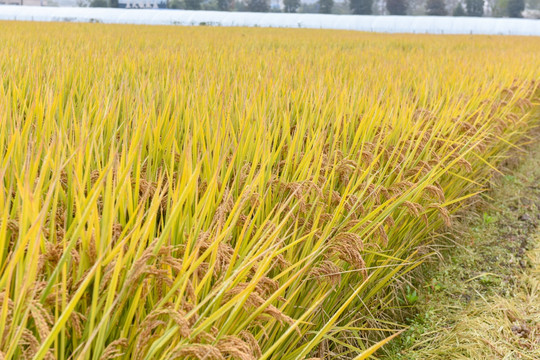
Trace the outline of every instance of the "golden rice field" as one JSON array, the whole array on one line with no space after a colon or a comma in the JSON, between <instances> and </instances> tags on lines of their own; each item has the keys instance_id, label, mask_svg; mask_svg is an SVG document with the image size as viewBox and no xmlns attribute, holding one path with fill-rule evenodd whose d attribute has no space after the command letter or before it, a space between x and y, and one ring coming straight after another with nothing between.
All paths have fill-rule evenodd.
<instances>
[{"instance_id":1,"label":"golden rice field","mask_svg":"<svg viewBox=\"0 0 540 360\"><path fill-rule=\"evenodd\" d=\"M400 279L430 253L429 245L446 236L454 213L471 197L482 191L508 148L536 124L530 110L540 99L540 39L510 37L381 35L334 31L195 27L191 28L0 22L0 359L309 359L364 359L402 327L392 317L404 298Z\"/></svg>"}]
</instances>

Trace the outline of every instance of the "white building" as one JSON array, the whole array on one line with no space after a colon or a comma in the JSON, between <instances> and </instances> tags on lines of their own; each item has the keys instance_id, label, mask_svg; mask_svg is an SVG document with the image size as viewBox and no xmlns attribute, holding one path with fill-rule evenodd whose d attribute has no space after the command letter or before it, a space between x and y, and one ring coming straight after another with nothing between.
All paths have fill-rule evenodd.
<instances>
[{"instance_id":1,"label":"white building","mask_svg":"<svg viewBox=\"0 0 540 360\"><path fill-rule=\"evenodd\" d=\"M416 16L380 16L266 13L203 11L143 9L137 10L102 8L82 8L19 6L1 6L0 11L0 20L43 21L60 21L91 22L129 24L174 25L196 26L201 25L248 27L268 27L330 29L388 33L471 34L506 35L527 35L540 36L540 21L531 19L458 17Z\"/></svg>"}]
</instances>

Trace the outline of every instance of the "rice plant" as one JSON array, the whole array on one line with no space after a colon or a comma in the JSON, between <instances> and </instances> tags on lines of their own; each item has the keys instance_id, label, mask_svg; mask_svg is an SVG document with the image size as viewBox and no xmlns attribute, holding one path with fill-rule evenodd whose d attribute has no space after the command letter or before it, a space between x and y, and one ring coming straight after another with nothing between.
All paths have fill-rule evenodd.
<instances>
[{"instance_id":1,"label":"rice plant","mask_svg":"<svg viewBox=\"0 0 540 360\"><path fill-rule=\"evenodd\" d=\"M379 35L334 31L222 28L190 28L73 24L0 23L0 301L0 358L7 359L356 359L367 358L402 328L389 315L397 305L395 282L422 262L425 246L452 225L452 216L467 200L484 189L504 152L537 123L529 110L538 103L540 72L540 41L531 38L394 35Z\"/></svg>"}]
</instances>

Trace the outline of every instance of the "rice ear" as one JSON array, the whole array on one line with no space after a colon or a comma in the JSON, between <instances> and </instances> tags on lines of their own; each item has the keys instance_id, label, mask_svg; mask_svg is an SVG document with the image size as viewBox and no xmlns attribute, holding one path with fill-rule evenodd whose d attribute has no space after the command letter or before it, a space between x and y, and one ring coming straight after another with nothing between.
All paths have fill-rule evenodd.
<instances>
[{"instance_id":1,"label":"rice ear","mask_svg":"<svg viewBox=\"0 0 540 360\"><path fill-rule=\"evenodd\" d=\"M407 209L410 214L418 218L421 218L423 222L427 225L428 225L428 219L424 209L419 203L409 202L411 201L405 201L403 204Z\"/></svg>"},{"instance_id":2,"label":"rice ear","mask_svg":"<svg viewBox=\"0 0 540 360\"><path fill-rule=\"evenodd\" d=\"M117 358L122 356L125 354L120 350L127 347L128 346L128 342L127 338L121 338L110 343L105 349L103 353L100 358L100 360L109 360Z\"/></svg>"},{"instance_id":3,"label":"rice ear","mask_svg":"<svg viewBox=\"0 0 540 360\"><path fill-rule=\"evenodd\" d=\"M253 334L246 330L244 330L239 333L239 337L247 343L251 350L252 355L257 359L258 359L262 356L262 352L259 343L255 337L254 338Z\"/></svg>"},{"instance_id":4,"label":"rice ear","mask_svg":"<svg viewBox=\"0 0 540 360\"><path fill-rule=\"evenodd\" d=\"M445 201L445 197L444 192L440 186L432 185L427 185L424 189L426 193L436 198L442 203L446 202Z\"/></svg>"},{"instance_id":5,"label":"rice ear","mask_svg":"<svg viewBox=\"0 0 540 360\"><path fill-rule=\"evenodd\" d=\"M442 218L446 226L451 227L452 225L452 223L449 211L444 207L439 204L435 203L433 203L427 206L429 208L433 208L437 210Z\"/></svg>"},{"instance_id":6,"label":"rice ear","mask_svg":"<svg viewBox=\"0 0 540 360\"><path fill-rule=\"evenodd\" d=\"M40 339L42 340L46 339L50 332L50 327L54 322L52 315L50 315L48 311L44 308L42 304L35 300L31 300L29 304L29 308L37 328Z\"/></svg>"},{"instance_id":7,"label":"rice ear","mask_svg":"<svg viewBox=\"0 0 540 360\"><path fill-rule=\"evenodd\" d=\"M361 254L361 250L353 245L342 242L339 242L331 246L330 251L336 254L342 260L346 262L355 268L355 269L360 270L364 278L367 278L367 273L366 264Z\"/></svg>"},{"instance_id":8,"label":"rice ear","mask_svg":"<svg viewBox=\"0 0 540 360\"><path fill-rule=\"evenodd\" d=\"M456 163L456 165L464 169L466 172L471 173L473 170L472 166L468 161L463 158L460 158Z\"/></svg>"},{"instance_id":9,"label":"rice ear","mask_svg":"<svg viewBox=\"0 0 540 360\"><path fill-rule=\"evenodd\" d=\"M191 344L189 345L180 346L180 348L172 353L169 358L170 360L177 359L188 359L193 358L199 360L227 360L216 346L208 344Z\"/></svg>"},{"instance_id":10,"label":"rice ear","mask_svg":"<svg viewBox=\"0 0 540 360\"><path fill-rule=\"evenodd\" d=\"M181 310L175 310L173 306L169 304L162 308L155 309L147 315L140 326L141 331L137 337L135 346L137 355L138 354L144 355L144 349L151 341L154 337L153 333L156 328L167 324L165 320L160 320L164 318L168 321L170 320L174 322L177 327L177 332L180 337L184 338L188 338L191 334L190 324Z\"/></svg>"},{"instance_id":11,"label":"rice ear","mask_svg":"<svg viewBox=\"0 0 540 360\"><path fill-rule=\"evenodd\" d=\"M256 358L252 352L252 349L248 343L238 337L229 335L221 339L219 339L216 346L222 354L228 358L232 358L240 360L256 360Z\"/></svg>"},{"instance_id":12,"label":"rice ear","mask_svg":"<svg viewBox=\"0 0 540 360\"><path fill-rule=\"evenodd\" d=\"M342 269L338 267L335 263L329 260L324 260L317 265L311 270L310 275L311 276L317 279L318 282L327 282L333 285L338 285L341 281L341 273Z\"/></svg>"},{"instance_id":13,"label":"rice ear","mask_svg":"<svg viewBox=\"0 0 540 360\"><path fill-rule=\"evenodd\" d=\"M32 359L37 352L40 346L40 343L31 331L27 328L23 328L22 331L21 336L19 340L18 345L21 349L23 354L23 359Z\"/></svg>"},{"instance_id":14,"label":"rice ear","mask_svg":"<svg viewBox=\"0 0 540 360\"><path fill-rule=\"evenodd\" d=\"M273 305L269 305L262 309L262 313L268 315L276 320L281 324L287 323L291 325L294 324L294 320L285 314ZM256 290L248 294L247 298L243 306L247 309L253 308L257 309L261 308L265 304L265 300L258 291L257 288ZM233 288L226 292L223 297L223 301L229 301L237 295L243 292L249 285L248 283L240 283Z\"/></svg>"},{"instance_id":15,"label":"rice ear","mask_svg":"<svg viewBox=\"0 0 540 360\"><path fill-rule=\"evenodd\" d=\"M392 215L388 215L384 220L384 225L385 223L388 227L392 227L395 226L395 221Z\"/></svg>"}]
</instances>

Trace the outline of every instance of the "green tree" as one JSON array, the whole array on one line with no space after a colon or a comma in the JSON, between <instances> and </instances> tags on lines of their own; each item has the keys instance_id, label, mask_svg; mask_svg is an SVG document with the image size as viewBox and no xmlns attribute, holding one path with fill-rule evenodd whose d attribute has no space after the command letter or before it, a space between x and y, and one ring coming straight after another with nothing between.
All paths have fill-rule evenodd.
<instances>
[{"instance_id":1,"label":"green tree","mask_svg":"<svg viewBox=\"0 0 540 360\"><path fill-rule=\"evenodd\" d=\"M296 13L301 4L300 1L301 0L284 0L284 12L291 13Z\"/></svg>"},{"instance_id":2,"label":"green tree","mask_svg":"<svg viewBox=\"0 0 540 360\"><path fill-rule=\"evenodd\" d=\"M453 16L458 17L466 16L466 12L461 3L458 3L458 4L453 11Z\"/></svg>"},{"instance_id":3,"label":"green tree","mask_svg":"<svg viewBox=\"0 0 540 360\"><path fill-rule=\"evenodd\" d=\"M108 7L108 5L107 0L93 0L89 3L89 7Z\"/></svg>"},{"instance_id":4,"label":"green tree","mask_svg":"<svg viewBox=\"0 0 540 360\"><path fill-rule=\"evenodd\" d=\"M184 0L186 9L189 10L200 10L201 8L201 0Z\"/></svg>"},{"instance_id":5,"label":"green tree","mask_svg":"<svg viewBox=\"0 0 540 360\"><path fill-rule=\"evenodd\" d=\"M181 0L169 0L167 4L167 7L171 9L182 9L184 8L183 1Z\"/></svg>"},{"instance_id":6,"label":"green tree","mask_svg":"<svg viewBox=\"0 0 540 360\"><path fill-rule=\"evenodd\" d=\"M268 12L269 10L269 4L267 0L249 0L248 5L247 7L248 11L255 12Z\"/></svg>"},{"instance_id":7,"label":"green tree","mask_svg":"<svg viewBox=\"0 0 540 360\"><path fill-rule=\"evenodd\" d=\"M492 10L492 16L497 17L504 17L508 16L508 0L494 0Z\"/></svg>"},{"instance_id":8,"label":"green tree","mask_svg":"<svg viewBox=\"0 0 540 360\"><path fill-rule=\"evenodd\" d=\"M386 7L390 14L393 15L406 15L406 13L408 5L406 1L407 0L387 0L386 3Z\"/></svg>"},{"instance_id":9,"label":"green tree","mask_svg":"<svg viewBox=\"0 0 540 360\"><path fill-rule=\"evenodd\" d=\"M232 6L232 1L230 0L217 0L217 6L218 10L223 11L230 11Z\"/></svg>"},{"instance_id":10,"label":"green tree","mask_svg":"<svg viewBox=\"0 0 540 360\"><path fill-rule=\"evenodd\" d=\"M319 0L319 13L322 13L327 14L331 13L334 2L333 0Z\"/></svg>"},{"instance_id":11,"label":"green tree","mask_svg":"<svg viewBox=\"0 0 540 360\"><path fill-rule=\"evenodd\" d=\"M540 0L527 0L526 5L527 3L527 8L533 10L540 10Z\"/></svg>"},{"instance_id":12,"label":"green tree","mask_svg":"<svg viewBox=\"0 0 540 360\"><path fill-rule=\"evenodd\" d=\"M522 17L522 13L525 8L525 4L524 0L509 0L507 6L508 17L520 18Z\"/></svg>"},{"instance_id":13,"label":"green tree","mask_svg":"<svg viewBox=\"0 0 540 360\"><path fill-rule=\"evenodd\" d=\"M445 5L444 0L427 0L426 7L426 14L432 16L445 16L448 14Z\"/></svg>"},{"instance_id":14,"label":"green tree","mask_svg":"<svg viewBox=\"0 0 540 360\"><path fill-rule=\"evenodd\" d=\"M373 0L350 0L349 6L353 14L364 15L371 15L372 13Z\"/></svg>"},{"instance_id":15,"label":"green tree","mask_svg":"<svg viewBox=\"0 0 540 360\"><path fill-rule=\"evenodd\" d=\"M479 17L483 16L484 10L484 0L466 0L467 15L470 16L474 16Z\"/></svg>"}]
</instances>

